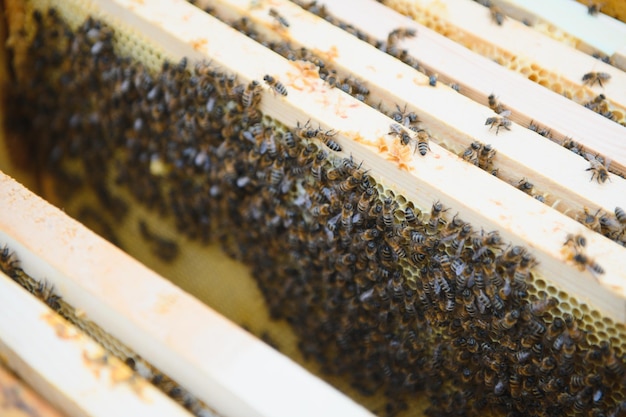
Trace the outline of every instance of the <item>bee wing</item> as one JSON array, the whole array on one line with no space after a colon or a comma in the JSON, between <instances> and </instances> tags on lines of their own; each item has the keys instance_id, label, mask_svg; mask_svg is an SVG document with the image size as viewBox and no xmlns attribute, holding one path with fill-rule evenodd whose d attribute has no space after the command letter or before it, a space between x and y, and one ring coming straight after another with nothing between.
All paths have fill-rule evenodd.
<instances>
[{"instance_id":1,"label":"bee wing","mask_svg":"<svg viewBox=\"0 0 626 417\"><path fill-rule=\"evenodd\" d=\"M499 113L499 116L503 117L507 117L511 115L511 111L509 110L503 110L503 111Z\"/></svg>"},{"instance_id":2,"label":"bee wing","mask_svg":"<svg viewBox=\"0 0 626 417\"><path fill-rule=\"evenodd\" d=\"M585 153L585 157L588 161L592 162L590 161L595 161L596 159L596 158L593 154L586 152Z\"/></svg>"}]
</instances>

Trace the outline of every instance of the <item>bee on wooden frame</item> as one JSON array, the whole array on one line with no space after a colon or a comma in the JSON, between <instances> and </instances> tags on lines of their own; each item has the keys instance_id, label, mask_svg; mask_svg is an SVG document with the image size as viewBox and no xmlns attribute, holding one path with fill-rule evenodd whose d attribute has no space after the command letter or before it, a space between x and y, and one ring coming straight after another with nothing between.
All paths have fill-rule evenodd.
<instances>
[{"instance_id":1,"label":"bee on wooden frame","mask_svg":"<svg viewBox=\"0 0 626 417\"><path fill-rule=\"evenodd\" d=\"M279 25L284 28L288 28L290 26L288 21L281 15L280 15L276 9L270 7L269 12L268 12L270 16L274 18Z\"/></svg>"},{"instance_id":2,"label":"bee on wooden frame","mask_svg":"<svg viewBox=\"0 0 626 417\"><path fill-rule=\"evenodd\" d=\"M510 127L512 123L508 118L511 114L511 110L504 110L496 116L487 118L484 125L490 125L490 130L495 127L496 129L496 135L498 134L500 127L510 131Z\"/></svg>"},{"instance_id":3,"label":"bee on wooden frame","mask_svg":"<svg viewBox=\"0 0 626 417\"><path fill-rule=\"evenodd\" d=\"M419 130L417 133L417 145L416 147L419 152L421 156L425 156L428 151L430 150L429 143L430 135L424 130Z\"/></svg>"},{"instance_id":4,"label":"bee on wooden frame","mask_svg":"<svg viewBox=\"0 0 626 417\"><path fill-rule=\"evenodd\" d=\"M587 152L585 155L591 166L585 170L588 171L592 171L591 181L595 178L597 182L601 184L606 182L608 178L610 182L609 172L602 159Z\"/></svg>"},{"instance_id":5,"label":"bee on wooden frame","mask_svg":"<svg viewBox=\"0 0 626 417\"><path fill-rule=\"evenodd\" d=\"M609 81L611 77L611 75L607 73L603 72L592 72L587 73L583 75L582 80L584 85L592 86L597 82L603 88L603 82L605 83Z\"/></svg>"},{"instance_id":6,"label":"bee on wooden frame","mask_svg":"<svg viewBox=\"0 0 626 417\"><path fill-rule=\"evenodd\" d=\"M592 1L588 2L587 9L587 11L588 15L592 16L596 16L600 13L602 6L603 8L604 3L602 3L598 4Z\"/></svg>"},{"instance_id":7,"label":"bee on wooden frame","mask_svg":"<svg viewBox=\"0 0 626 417\"><path fill-rule=\"evenodd\" d=\"M587 255L581 252L578 252L573 255L572 259L577 267L582 271L586 269L590 271L594 276L604 274L604 269L597 263Z\"/></svg>"},{"instance_id":8,"label":"bee on wooden frame","mask_svg":"<svg viewBox=\"0 0 626 417\"><path fill-rule=\"evenodd\" d=\"M317 136L327 147L336 152L342 152L342 147L333 138L336 134L336 132L332 130L322 131L320 130Z\"/></svg>"},{"instance_id":9,"label":"bee on wooden frame","mask_svg":"<svg viewBox=\"0 0 626 417\"><path fill-rule=\"evenodd\" d=\"M488 97L488 104L490 108L491 109L496 113L498 114L506 110L503 105L502 105L494 94L490 94Z\"/></svg>"},{"instance_id":10,"label":"bee on wooden frame","mask_svg":"<svg viewBox=\"0 0 626 417\"><path fill-rule=\"evenodd\" d=\"M388 47L394 46L399 40L406 38L410 38L415 37L417 33L415 29L402 27L393 30L388 34L387 43Z\"/></svg>"},{"instance_id":11,"label":"bee on wooden frame","mask_svg":"<svg viewBox=\"0 0 626 417\"><path fill-rule=\"evenodd\" d=\"M429 85L433 87L435 87L437 84L438 78L438 74L433 74L429 76Z\"/></svg>"},{"instance_id":12,"label":"bee on wooden frame","mask_svg":"<svg viewBox=\"0 0 626 417\"><path fill-rule=\"evenodd\" d=\"M490 13L493 22L494 22L498 25L502 25L506 16L502 10L497 6L493 4L488 5Z\"/></svg>"},{"instance_id":13,"label":"bee on wooden frame","mask_svg":"<svg viewBox=\"0 0 626 417\"><path fill-rule=\"evenodd\" d=\"M246 88L242 94L241 101L245 109L257 106L261 99L261 94L262 88L259 82L253 79L246 87Z\"/></svg>"},{"instance_id":14,"label":"bee on wooden frame","mask_svg":"<svg viewBox=\"0 0 626 417\"><path fill-rule=\"evenodd\" d=\"M288 92L285 86L273 76L266 74L263 79L274 91L283 96L287 96Z\"/></svg>"}]
</instances>

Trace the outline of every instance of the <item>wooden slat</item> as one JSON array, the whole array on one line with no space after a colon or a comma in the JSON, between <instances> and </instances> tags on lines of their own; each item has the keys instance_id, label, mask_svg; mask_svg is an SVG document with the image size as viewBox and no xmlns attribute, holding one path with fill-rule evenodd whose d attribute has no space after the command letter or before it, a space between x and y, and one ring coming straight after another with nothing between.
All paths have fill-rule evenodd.
<instances>
[{"instance_id":1,"label":"wooden slat","mask_svg":"<svg viewBox=\"0 0 626 417\"><path fill-rule=\"evenodd\" d=\"M274 350L134 260L129 256L13 181L4 174L0 174L0 241L14 250L25 271L35 277L44 277L68 303L85 312L88 317L201 399L225 416L315 416L332 414L363 416L370 415L367 411ZM24 327L41 326L41 313L34 313L33 322L25 322L21 315L37 312L36 307L20 300L17 304L25 307L12 309L16 314L6 315L7 321L0 330L4 345L15 338L21 344L46 346L42 335L24 335L14 327L14 322L24 323ZM45 369L44 363L34 362L22 374ZM0 289L0 304L4 306L12 297L11 293ZM21 350L10 348L16 361L23 356ZM176 415L173 409L164 407L163 415ZM47 330L52 344L55 337L48 325ZM162 415L134 413L129 415ZM107 415L124 415L118 412ZM59 350L67 350L64 344Z\"/></svg>"},{"instance_id":2,"label":"wooden slat","mask_svg":"<svg viewBox=\"0 0 626 417\"><path fill-rule=\"evenodd\" d=\"M28 386L5 368L0 365L0 414L4 417L62 417L62 414L54 408L45 400Z\"/></svg>"},{"instance_id":3,"label":"wooden slat","mask_svg":"<svg viewBox=\"0 0 626 417\"><path fill-rule=\"evenodd\" d=\"M520 21L527 19L531 21L533 26L543 22L552 26L555 31L559 31L574 39L574 47L588 54L599 52L605 55L610 56L626 46L626 24L601 13L595 15L589 15L585 5L569 0L553 0L549 1L533 0L492 0L492 3L500 7L506 14Z\"/></svg>"},{"instance_id":4,"label":"wooden slat","mask_svg":"<svg viewBox=\"0 0 626 417\"><path fill-rule=\"evenodd\" d=\"M456 43L373 0L346 0L341 2L317 1L319 5L324 5L331 14L353 25L375 39L386 39L388 33L399 26L415 29L418 34L415 38L403 40L401 47L407 49L410 55L415 56L428 73L437 73L442 81L460 83L462 94L480 103L487 104L489 94L495 94L504 106L512 111L511 119L523 126L528 126L531 121L543 127L549 128L554 138L560 140L569 137L583 145L590 153L606 155L612 160L610 168L626 176L626 149L623 145L624 127L588 110L558 94L554 93L483 57L479 56ZM366 7L368 13L353 13L356 7Z\"/></svg>"},{"instance_id":5,"label":"wooden slat","mask_svg":"<svg viewBox=\"0 0 626 417\"><path fill-rule=\"evenodd\" d=\"M191 415L143 379L135 375L125 364L113 357L108 357L102 348L2 273L0 273L0 303L2 310L0 317L0 352L5 356L10 367L41 394L69 416L134 416L143 415L187 417Z\"/></svg>"},{"instance_id":6,"label":"wooden slat","mask_svg":"<svg viewBox=\"0 0 626 417\"><path fill-rule=\"evenodd\" d=\"M626 73L614 67L537 32L521 23L511 19L506 20L502 26L497 25L492 19L488 9L477 3L465 0L388 0L384 3L422 22L428 21L452 39L471 49L512 68L524 74L534 67L536 71L532 71L541 83L544 78L551 87L557 83L572 95L572 99L580 103L587 102L600 93L604 93L613 106L624 112L626 108ZM582 78L584 74L592 71L608 73L612 79L601 88L597 83L593 86L583 85Z\"/></svg>"},{"instance_id":7,"label":"wooden slat","mask_svg":"<svg viewBox=\"0 0 626 417\"><path fill-rule=\"evenodd\" d=\"M232 20L245 15L256 26L255 30L267 39L277 42L289 42L294 49L303 47L329 57L325 64L331 65L342 74L353 76L360 80L365 80L370 91L369 100L374 103L387 103L387 107L393 109L394 103L403 108L407 104L407 111L415 111L430 131L449 147L463 150L476 140L494 145L498 152L496 165L499 169L499 177L515 185L523 178L529 178L538 190L548 191L552 201L558 201L558 208L563 211L582 212L584 207L595 210L599 208L612 213L616 206L626 207L626 181L614 176L610 182L602 185L589 181L588 162L537 134L519 126L513 126L511 132L504 131L498 136L484 124L486 117L494 115L489 108L472 101L443 85L433 88L428 85L428 77L319 18L310 15L289 1L275 0L271 3L259 4L252 8L247 0L201 0L198 5L212 8L217 14ZM269 13L269 8L278 8L290 24L288 29L278 28Z\"/></svg>"},{"instance_id":8,"label":"wooden slat","mask_svg":"<svg viewBox=\"0 0 626 417\"><path fill-rule=\"evenodd\" d=\"M176 59L187 56L193 59L210 57L217 68L237 74L241 83L263 78L263 74L273 74L287 86L289 94L286 98L268 90L264 91L261 110L267 115L290 126L295 126L296 122L310 119L313 124L338 130L337 140L344 146L344 154L364 161L374 178L402 193L419 207L428 207L437 199L477 227L499 230L503 238L513 243L531 246L540 264L537 271L553 284L619 322L626 320L625 288L624 249L603 237L587 231L579 224L507 185L433 144L431 153L423 158L413 157L412 152L388 137L389 119L362 103L328 86L300 64L287 61L185 2L139 4L134 1L104 2L107 14L100 15L104 20L109 12L116 17L116 29L123 32L127 26L139 32L151 31L150 42L167 47L165 57ZM565 262L561 249L567 234L579 232L588 238L588 255L595 257L606 271L599 281ZM174 377L175 368L167 360L162 369ZM402 164L387 159L394 152ZM390 151L381 155L381 143ZM98 295L103 298L108 291L100 290ZM109 266L111 260L98 259ZM134 317L129 310L125 316ZM133 335L128 335L139 344Z\"/></svg>"}]
</instances>

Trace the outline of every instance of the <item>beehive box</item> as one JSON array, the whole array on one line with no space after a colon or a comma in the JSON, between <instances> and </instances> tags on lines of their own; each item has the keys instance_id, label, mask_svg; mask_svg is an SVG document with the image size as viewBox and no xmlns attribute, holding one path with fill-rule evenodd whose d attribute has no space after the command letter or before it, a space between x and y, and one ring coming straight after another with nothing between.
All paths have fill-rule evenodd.
<instances>
[{"instance_id":1,"label":"beehive box","mask_svg":"<svg viewBox=\"0 0 626 417\"><path fill-rule=\"evenodd\" d=\"M624 219L619 207L626 207L623 136L624 74L620 69L538 34L508 17L498 26L487 9L471 2L438 2L438 10L414 2L402 12L429 9L424 22L453 39L461 33L485 59L374 2L366 2L368 13L354 14L356 3L296 5L288 2L203 2L210 15L184 2L34 2L6 2L8 48L4 116L7 149L4 169L150 267L379 414L433 415L573 413L619 415L624 408ZM8 249L2 254L5 272L105 346L95 348L34 300L7 296L17 313L12 316L60 343L58 351L76 350L60 377L51 383L45 365L19 351L29 340L3 336L2 346L10 365L69 414L131 413L148 404L167 415L182 411L143 381L150 380L194 414L255 415L349 414L367 413L355 404L50 207L4 177L3 237ZM76 405L76 393L65 391L70 376L95 379L88 391L118 396L105 404L122 406L111 412L97 395ZM506 43L493 46L485 40L520 37L542 41L538 63ZM472 37L460 23L482 19L484 26ZM611 75L589 83L582 79L586 73ZM451 11L466 11L464 20Z\"/></svg>"}]
</instances>

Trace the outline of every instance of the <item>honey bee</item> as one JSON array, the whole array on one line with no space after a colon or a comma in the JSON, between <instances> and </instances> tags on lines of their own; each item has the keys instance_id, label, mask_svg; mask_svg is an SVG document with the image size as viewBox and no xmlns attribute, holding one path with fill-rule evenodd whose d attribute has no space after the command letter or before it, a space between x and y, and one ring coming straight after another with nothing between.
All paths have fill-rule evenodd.
<instances>
[{"instance_id":1,"label":"honey bee","mask_svg":"<svg viewBox=\"0 0 626 417\"><path fill-rule=\"evenodd\" d=\"M497 24L501 26L506 16L502 10L497 6L493 4L490 4L489 7L490 14L493 21Z\"/></svg>"},{"instance_id":2,"label":"honey bee","mask_svg":"<svg viewBox=\"0 0 626 417\"><path fill-rule=\"evenodd\" d=\"M604 274L604 269L592 259L588 256L581 252L577 252L572 258L576 266L582 271L586 269L591 272L594 276Z\"/></svg>"},{"instance_id":3,"label":"honey bee","mask_svg":"<svg viewBox=\"0 0 626 417\"><path fill-rule=\"evenodd\" d=\"M574 249L578 250L584 248L586 245L586 239L583 235L577 234L576 235L572 234L567 234L566 239L564 246L568 246Z\"/></svg>"},{"instance_id":4,"label":"honey bee","mask_svg":"<svg viewBox=\"0 0 626 417\"><path fill-rule=\"evenodd\" d=\"M329 130L324 132L320 131L317 135L317 136L327 147L336 152L341 152L342 148L333 138L336 134L337 133L331 130Z\"/></svg>"},{"instance_id":5,"label":"honey bee","mask_svg":"<svg viewBox=\"0 0 626 417\"><path fill-rule=\"evenodd\" d=\"M584 85L592 86L597 82L603 88L603 82L606 83L610 80L611 76L610 74L603 72L590 72L583 75L582 80Z\"/></svg>"},{"instance_id":6,"label":"honey bee","mask_svg":"<svg viewBox=\"0 0 626 417\"><path fill-rule=\"evenodd\" d=\"M536 302L531 303L529 308L532 315L536 317L542 317L544 313L548 311L552 308L556 306L558 303L557 299L553 297L547 297L547 298L535 301Z\"/></svg>"},{"instance_id":7,"label":"honey bee","mask_svg":"<svg viewBox=\"0 0 626 417\"><path fill-rule=\"evenodd\" d=\"M529 182L526 178L522 178L519 182L517 188L530 195L532 195L532 190L534 186L533 184Z\"/></svg>"},{"instance_id":8,"label":"honey bee","mask_svg":"<svg viewBox=\"0 0 626 417\"><path fill-rule=\"evenodd\" d=\"M449 209L444 209L443 205L437 200L432 206L431 210L431 214L428 223L428 227L431 232L437 231L439 224L443 225L447 222L442 217L443 213Z\"/></svg>"},{"instance_id":9,"label":"honey bee","mask_svg":"<svg viewBox=\"0 0 626 417\"><path fill-rule=\"evenodd\" d=\"M507 312L504 317L499 323L499 327L503 330L508 330L512 328L517 322L520 316L519 311L517 310L512 310L508 312Z\"/></svg>"},{"instance_id":10,"label":"honey bee","mask_svg":"<svg viewBox=\"0 0 626 417\"><path fill-rule=\"evenodd\" d=\"M280 15L276 9L270 7L269 12L268 12L270 16L274 18L279 25L285 28L289 27L289 23L284 17Z\"/></svg>"},{"instance_id":11,"label":"honey bee","mask_svg":"<svg viewBox=\"0 0 626 417\"><path fill-rule=\"evenodd\" d=\"M488 104L491 110L493 110L497 115L505 110L506 110L503 105L502 105L494 94L490 94L488 97Z\"/></svg>"},{"instance_id":12,"label":"honey bee","mask_svg":"<svg viewBox=\"0 0 626 417\"><path fill-rule=\"evenodd\" d=\"M310 121L307 121L304 125L300 125L300 122L297 122L295 132L296 136L302 139L311 139L316 137L320 133L320 129L313 129L310 125Z\"/></svg>"},{"instance_id":13,"label":"honey bee","mask_svg":"<svg viewBox=\"0 0 626 417\"><path fill-rule=\"evenodd\" d=\"M495 127L496 129L496 136L498 133L500 128L505 128L503 129L509 130L512 123L508 118L512 112L509 110L504 110L496 116L487 118L484 125L490 125L490 130Z\"/></svg>"},{"instance_id":14,"label":"honey bee","mask_svg":"<svg viewBox=\"0 0 626 417\"><path fill-rule=\"evenodd\" d=\"M490 143L482 146L478 153L477 162L480 169L486 170L493 164L493 160L497 152ZM475 141L472 145L476 143Z\"/></svg>"},{"instance_id":15,"label":"honey bee","mask_svg":"<svg viewBox=\"0 0 626 417\"><path fill-rule=\"evenodd\" d=\"M589 16L595 16L599 14L604 4L605 3L602 3L598 4L592 1L590 1L589 3L588 1L587 11Z\"/></svg>"},{"instance_id":16,"label":"honey bee","mask_svg":"<svg viewBox=\"0 0 626 417\"><path fill-rule=\"evenodd\" d=\"M478 166L478 152L482 149L483 145L480 141L473 141L470 145L462 154L462 159L471 163Z\"/></svg>"},{"instance_id":17,"label":"honey bee","mask_svg":"<svg viewBox=\"0 0 626 417\"><path fill-rule=\"evenodd\" d=\"M614 211L616 218L620 224L625 225L626 225L626 211L620 207L615 207Z\"/></svg>"},{"instance_id":18,"label":"honey bee","mask_svg":"<svg viewBox=\"0 0 626 417\"><path fill-rule=\"evenodd\" d=\"M410 127L411 125L419 122L419 118L415 112L406 112L406 103L403 110L396 104L397 111L391 114L391 118L398 123L405 127ZM398 133L400 132L395 132Z\"/></svg>"},{"instance_id":19,"label":"honey bee","mask_svg":"<svg viewBox=\"0 0 626 417\"><path fill-rule=\"evenodd\" d=\"M438 78L438 74L431 74L429 77L429 85L433 87L435 87L437 84Z\"/></svg>"},{"instance_id":20,"label":"honey bee","mask_svg":"<svg viewBox=\"0 0 626 417\"><path fill-rule=\"evenodd\" d=\"M591 166L585 170L588 171L592 171L591 182L595 177L597 182L601 184L606 182L607 178L610 180L609 176L609 172L607 168L601 159L597 155L595 156L587 152L585 155Z\"/></svg>"},{"instance_id":21,"label":"honey bee","mask_svg":"<svg viewBox=\"0 0 626 417\"><path fill-rule=\"evenodd\" d=\"M599 233L601 229L601 222L600 220L603 214L600 207L593 215L586 206L584 207L583 212L577 216L576 220L588 228Z\"/></svg>"},{"instance_id":22,"label":"honey bee","mask_svg":"<svg viewBox=\"0 0 626 417\"><path fill-rule=\"evenodd\" d=\"M284 85L274 77L266 74L263 79L274 91L283 96L287 96L288 92Z\"/></svg>"},{"instance_id":23,"label":"honey bee","mask_svg":"<svg viewBox=\"0 0 626 417\"><path fill-rule=\"evenodd\" d=\"M481 229L481 235L474 238L473 241L475 252L472 258L473 261L480 259L488 251L494 251L498 249L503 244L502 239L499 235L498 231L492 231L486 234Z\"/></svg>"},{"instance_id":24,"label":"honey bee","mask_svg":"<svg viewBox=\"0 0 626 417\"><path fill-rule=\"evenodd\" d=\"M261 99L261 94L262 88L259 82L253 79L247 86L243 93L241 98L242 104L245 108L249 108L257 106Z\"/></svg>"},{"instance_id":25,"label":"honey bee","mask_svg":"<svg viewBox=\"0 0 626 417\"><path fill-rule=\"evenodd\" d=\"M389 126L389 129L391 129L388 134L400 138L400 143L405 146L416 140L400 125L395 123Z\"/></svg>"},{"instance_id":26,"label":"honey bee","mask_svg":"<svg viewBox=\"0 0 626 417\"><path fill-rule=\"evenodd\" d=\"M406 38L410 38L415 37L417 33L416 30L411 28L402 27L393 30L388 34L387 43L388 48L396 45L399 40Z\"/></svg>"},{"instance_id":27,"label":"honey bee","mask_svg":"<svg viewBox=\"0 0 626 417\"><path fill-rule=\"evenodd\" d=\"M421 156L425 156L426 154L430 149L429 144L429 140L430 136L427 132L423 130L419 130L417 133L417 144L416 149L420 151L419 152Z\"/></svg>"},{"instance_id":28,"label":"honey bee","mask_svg":"<svg viewBox=\"0 0 626 417\"><path fill-rule=\"evenodd\" d=\"M576 154L582 156L584 156L584 150L582 146L581 145L570 138L565 138L561 144L561 146L562 146Z\"/></svg>"}]
</instances>

